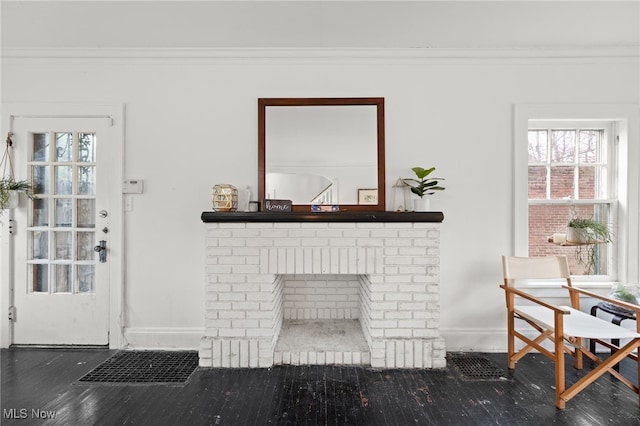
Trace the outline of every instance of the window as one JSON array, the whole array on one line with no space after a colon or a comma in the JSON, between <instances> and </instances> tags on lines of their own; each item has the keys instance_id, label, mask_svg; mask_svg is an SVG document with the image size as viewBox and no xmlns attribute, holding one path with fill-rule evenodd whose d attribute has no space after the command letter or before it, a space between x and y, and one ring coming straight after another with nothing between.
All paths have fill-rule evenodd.
<instances>
[{"instance_id":1,"label":"window","mask_svg":"<svg viewBox=\"0 0 640 426\"><path fill-rule=\"evenodd\" d=\"M637 165L640 158L640 116L637 104L523 104L514 106L513 187L513 254L519 256L535 256L549 254L565 254L570 260L576 257L577 246L561 246L548 241L554 234L565 234L568 220L573 217L589 217L608 223L613 236L611 244L598 244L595 253L597 265L589 275L574 259L572 267L573 279L595 286L609 287L612 282L638 282L640 278L640 211L639 202L640 170Z\"/></svg>"},{"instance_id":2,"label":"window","mask_svg":"<svg viewBox=\"0 0 640 426\"><path fill-rule=\"evenodd\" d=\"M573 218L589 218L608 225L613 236L617 234L614 221L617 202L612 184L615 180L614 174L616 170L614 150L615 143L612 139L613 123L585 121L575 123L562 121L545 122L530 119L528 133L528 256L565 255L569 258L572 274L579 275L613 276L615 268L609 243L591 244L584 246L566 246L549 243L549 237L555 234L564 234L568 221Z\"/></svg>"}]
</instances>

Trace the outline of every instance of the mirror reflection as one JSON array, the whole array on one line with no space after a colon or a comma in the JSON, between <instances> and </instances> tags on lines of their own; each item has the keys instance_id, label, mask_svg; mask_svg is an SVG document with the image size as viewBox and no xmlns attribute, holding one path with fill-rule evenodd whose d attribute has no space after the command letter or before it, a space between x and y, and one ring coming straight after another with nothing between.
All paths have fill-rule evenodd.
<instances>
[{"instance_id":1,"label":"mirror reflection","mask_svg":"<svg viewBox=\"0 0 640 426\"><path fill-rule=\"evenodd\" d=\"M290 106L288 107L270 107L266 109L266 123L265 136L268 141L265 154L266 166L266 198L290 199L295 204L357 204L358 188L375 188L377 184L377 157L376 106L316 106L300 107Z\"/></svg>"},{"instance_id":2,"label":"mirror reflection","mask_svg":"<svg viewBox=\"0 0 640 426\"><path fill-rule=\"evenodd\" d=\"M309 211L309 204L339 204L342 210L384 210L384 111L382 98L292 98L286 99L259 99L259 199L291 199L296 211ZM362 198L363 188L373 195L363 203Z\"/></svg>"}]
</instances>

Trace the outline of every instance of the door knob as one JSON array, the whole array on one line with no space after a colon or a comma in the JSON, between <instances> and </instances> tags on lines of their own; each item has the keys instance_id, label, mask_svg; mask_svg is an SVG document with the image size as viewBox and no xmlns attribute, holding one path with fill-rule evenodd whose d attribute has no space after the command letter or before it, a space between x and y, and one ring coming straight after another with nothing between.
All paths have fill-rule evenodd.
<instances>
[{"instance_id":1,"label":"door knob","mask_svg":"<svg viewBox=\"0 0 640 426\"><path fill-rule=\"evenodd\" d=\"M106 262L106 240L101 240L98 245L94 246L94 251L98 252L99 258L99 260L102 264Z\"/></svg>"}]
</instances>

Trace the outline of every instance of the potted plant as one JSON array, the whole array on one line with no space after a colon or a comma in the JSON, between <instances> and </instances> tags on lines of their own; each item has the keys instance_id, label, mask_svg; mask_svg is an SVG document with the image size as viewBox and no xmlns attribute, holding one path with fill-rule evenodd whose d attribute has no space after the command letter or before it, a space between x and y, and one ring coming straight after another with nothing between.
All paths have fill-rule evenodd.
<instances>
[{"instance_id":1,"label":"potted plant","mask_svg":"<svg viewBox=\"0 0 640 426\"><path fill-rule=\"evenodd\" d=\"M436 193L434 192L446 189L439 185L439 180L445 180L442 178L427 177L435 170L435 167L425 169L421 167L414 167L411 169L415 174L417 178L406 178L402 180L409 186L412 193L416 194L419 198L414 201L414 211L429 211L429 199L424 196Z\"/></svg>"},{"instance_id":2,"label":"potted plant","mask_svg":"<svg viewBox=\"0 0 640 426\"><path fill-rule=\"evenodd\" d=\"M567 229L567 241L572 243L591 244L599 242L609 242L611 239L611 234L608 225L589 218L574 218L569 221Z\"/></svg>"},{"instance_id":3,"label":"potted plant","mask_svg":"<svg viewBox=\"0 0 640 426\"><path fill-rule=\"evenodd\" d=\"M573 218L568 222L566 238L567 242L576 246L576 260L585 266L585 273L588 275L593 274L597 260L597 245L599 244L611 242L611 231L606 223L599 222L590 218Z\"/></svg>"},{"instance_id":4,"label":"potted plant","mask_svg":"<svg viewBox=\"0 0 640 426\"><path fill-rule=\"evenodd\" d=\"M28 198L33 199L35 198L32 185L28 180L16 180L12 177L8 177L2 177L0 180L0 210L15 208L19 202L19 194L21 193L25 194Z\"/></svg>"}]
</instances>

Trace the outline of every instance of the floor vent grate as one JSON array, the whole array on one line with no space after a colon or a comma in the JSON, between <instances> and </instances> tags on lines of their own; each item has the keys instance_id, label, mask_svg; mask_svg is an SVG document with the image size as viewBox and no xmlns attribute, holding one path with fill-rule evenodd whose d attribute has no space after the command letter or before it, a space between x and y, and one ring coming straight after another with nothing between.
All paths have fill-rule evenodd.
<instances>
[{"instance_id":1,"label":"floor vent grate","mask_svg":"<svg viewBox=\"0 0 640 426\"><path fill-rule=\"evenodd\" d=\"M134 384L185 384L200 363L197 351L119 351L77 381L81 383L111 383Z\"/></svg>"},{"instance_id":2,"label":"floor vent grate","mask_svg":"<svg viewBox=\"0 0 640 426\"><path fill-rule=\"evenodd\" d=\"M463 380L476 381L507 380L509 379L502 369L498 367L486 358L465 354L449 354L447 357L454 368L461 376Z\"/></svg>"}]
</instances>

